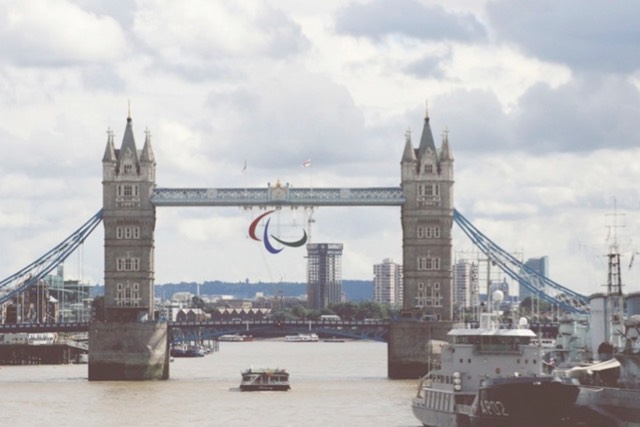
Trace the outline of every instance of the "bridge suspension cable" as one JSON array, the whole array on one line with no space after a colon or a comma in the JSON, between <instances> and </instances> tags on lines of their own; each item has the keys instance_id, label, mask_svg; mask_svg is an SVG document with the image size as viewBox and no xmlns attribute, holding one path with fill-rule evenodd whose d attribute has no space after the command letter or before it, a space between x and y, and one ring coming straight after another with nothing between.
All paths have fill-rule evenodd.
<instances>
[{"instance_id":1,"label":"bridge suspension cable","mask_svg":"<svg viewBox=\"0 0 640 427\"><path fill-rule=\"evenodd\" d=\"M589 303L587 297L561 285L538 273L501 248L476 228L459 212L455 208L453 217L455 222L481 251L506 274L540 298L551 303L559 306L568 312L584 314L589 313Z\"/></svg>"},{"instance_id":2,"label":"bridge suspension cable","mask_svg":"<svg viewBox=\"0 0 640 427\"><path fill-rule=\"evenodd\" d=\"M95 215L58 245L32 263L10 276L0 282L0 304L5 302L13 298L21 292L36 284L68 257L72 253L81 245L102 220L103 216L103 209L95 214Z\"/></svg>"}]
</instances>

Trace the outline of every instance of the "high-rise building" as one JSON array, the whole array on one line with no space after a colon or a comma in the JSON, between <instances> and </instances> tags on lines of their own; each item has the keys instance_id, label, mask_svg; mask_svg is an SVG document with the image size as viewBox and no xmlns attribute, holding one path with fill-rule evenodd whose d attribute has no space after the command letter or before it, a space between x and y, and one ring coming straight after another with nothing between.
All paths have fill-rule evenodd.
<instances>
[{"instance_id":1,"label":"high-rise building","mask_svg":"<svg viewBox=\"0 0 640 427\"><path fill-rule=\"evenodd\" d=\"M307 245L307 256L308 260L307 273L307 304L309 309L318 310L326 308L331 304L342 302L342 276L341 261L343 245L338 243L316 243Z\"/></svg>"},{"instance_id":2,"label":"high-rise building","mask_svg":"<svg viewBox=\"0 0 640 427\"><path fill-rule=\"evenodd\" d=\"M453 284L452 295L453 305L455 309L474 307L479 304L478 293L479 286L478 279L478 264L465 259L461 259L454 264L453 269Z\"/></svg>"},{"instance_id":3,"label":"high-rise building","mask_svg":"<svg viewBox=\"0 0 640 427\"><path fill-rule=\"evenodd\" d=\"M382 263L374 265L374 301L383 304L387 304L400 307L402 306L403 289L402 266L391 259L387 257Z\"/></svg>"},{"instance_id":4,"label":"high-rise building","mask_svg":"<svg viewBox=\"0 0 640 427\"><path fill-rule=\"evenodd\" d=\"M544 277L548 277L548 256L544 256L539 258L529 258L524 264L524 265L540 275ZM532 295L532 291L525 287L524 285L520 284L519 287L519 300L522 301L526 298Z\"/></svg>"}]
</instances>

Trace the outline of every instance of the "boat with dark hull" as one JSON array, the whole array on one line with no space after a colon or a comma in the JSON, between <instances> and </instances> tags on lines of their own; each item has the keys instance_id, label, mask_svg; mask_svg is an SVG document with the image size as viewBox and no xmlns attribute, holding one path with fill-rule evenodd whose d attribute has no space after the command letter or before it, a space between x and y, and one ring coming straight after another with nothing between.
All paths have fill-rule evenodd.
<instances>
[{"instance_id":1,"label":"boat with dark hull","mask_svg":"<svg viewBox=\"0 0 640 427\"><path fill-rule=\"evenodd\" d=\"M574 385L567 386L567 382L548 376L533 378L529 377L495 378L486 380L480 387L472 408L471 427L544 427L570 426L572 409L580 390Z\"/></svg>"},{"instance_id":2,"label":"boat with dark hull","mask_svg":"<svg viewBox=\"0 0 640 427\"><path fill-rule=\"evenodd\" d=\"M242 372L242 379L240 387L240 391L286 391L290 390L289 377L289 373L283 369L255 369L251 368Z\"/></svg>"},{"instance_id":3,"label":"boat with dark hull","mask_svg":"<svg viewBox=\"0 0 640 427\"><path fill-rule=\"evenodd\" d=\"M170 350L170 357L187 358L200 357L204 357L206 353L205 353L204 349L197 347L175 347Z\"/></svg>"},{"instance_id":4,"label":"boat with dark hull","mask_svg":"<svg viewBox=\"0 0 640 427\"><path fill-rule=\"evenodd\" d=\"M526 319L522 319L516 329L501 325L499 312L481 313L479 328L473 328L468 325L452 329L448 334L450 342L442 344L440 354L442 368L431 371L421 379L417 395L412 401L412 409L415 416L425 426L435 427L536 426L562 426L568 418L579 392L579 388L573 381L556 378L543 373L541 346L531 344L531 340L537 336L529 329ZM501 301L501 293L494 295L494 301ZM532 416L531 408L538 408ZM549 407L543 411L540 407Z\"/></svg>"}]
</instances>

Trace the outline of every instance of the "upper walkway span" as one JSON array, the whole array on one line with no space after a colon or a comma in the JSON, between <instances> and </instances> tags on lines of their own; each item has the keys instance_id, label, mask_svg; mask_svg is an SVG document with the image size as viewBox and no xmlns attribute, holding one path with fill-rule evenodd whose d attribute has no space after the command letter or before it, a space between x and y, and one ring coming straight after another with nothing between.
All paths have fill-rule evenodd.
<instances>
[{"instance_id":1,"label":"upper walkway span","mask_svg":"<svg viewBox=\"0 0 640 427\"><path fill-rule=\"evenodd\" d=\"M242 207L261 206L269 207L288 206L305 206L309 207L328 206L401 206L405 201L401 187L365 188L292 188L288 186L276 185L265 188L219 188L187 189L155 188L151 197L152 204L159 207L164 206L238 206Z\"/></svg>"}]
</instances>

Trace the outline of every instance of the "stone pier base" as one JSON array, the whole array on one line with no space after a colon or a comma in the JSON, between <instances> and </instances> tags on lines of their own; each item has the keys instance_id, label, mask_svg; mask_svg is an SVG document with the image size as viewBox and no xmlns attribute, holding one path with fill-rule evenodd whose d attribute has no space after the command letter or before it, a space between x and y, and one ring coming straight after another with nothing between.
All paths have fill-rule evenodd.
<instances>
[{"instance_id":1,"label":"stone pier base","mask_svg":"<svg viewBox=\"0 0 640 427\"><path fill-rule=\"evenodd\" d=\"M88 377L89 381L120 380L124 381L135 380L165 380L169 378L169 356L167 324L150 322L145 323L127 322L100 323L96 322L90 326L89 335L89 354Z\"/></svg>"},{"instance_id":2,"label":"stone pier base","mask_svg":"<svg viewBox=\"0 0 640 427\"><path fill-rule=\"evenodd\" d=\"M388 378L393 379L417 379L425 375L433 364L433 359L430 364L428 346L429 340L447 340L447 334L452 326L452 322L433 322L410 319L400 319L390 324L388 347Z\"/></svg>"}]
</instances>

